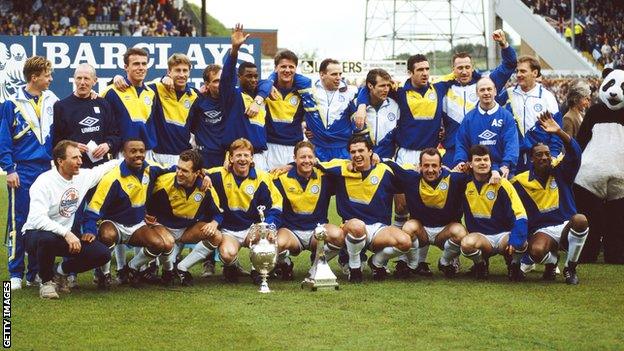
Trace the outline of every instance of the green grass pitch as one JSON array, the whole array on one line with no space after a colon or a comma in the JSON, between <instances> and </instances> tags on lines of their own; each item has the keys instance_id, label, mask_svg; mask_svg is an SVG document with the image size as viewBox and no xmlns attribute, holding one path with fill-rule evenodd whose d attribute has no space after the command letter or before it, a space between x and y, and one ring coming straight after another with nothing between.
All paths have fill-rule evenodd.
<instances>
[{"instance_id":1,"label":"green grass pitch","mask_svg":"<svg viewBox=\"0 0 624 351\"><path fill-rule=\"evenodd\" d=\"M513 284L507 281L501 257L492 258L491 279L486 282L476 282L469 278L445 279L436 270L433 278L415 278L405 281L389 280L380 283L371 281L370 271L366 270L363 284L351 286L339 272L334 261L332 266L339 277L341 290L312 292L299 289L308 267L308 252L295 258L296 282L269 281L273 293L262 296L248 280L232 285L223 283L220 268L216 276L205 279L198 277L201 267L194 267L195 286L190 288L163 288L150 286L139 289L116 287L107 292L97 291L91 282L91 273L80 274L80 288L56 301L44 301L38 297L38 288L26 288L12 294L12 348L18 350L124 350L133 349L168 350L316 350L486 350L624 350L624 267L598 264L579 266L580 286L567 286L559 275L555 283L540 282L542 267L530 274L526 283ZM6 190L4 186L0 195L0 223L6 221ZM428 261L434 266L441 251L432 247ZM6 247L0 271L6 280ZM240 255L248 268L248 251L244 250ZM338 217L332 212L331 221L338 224ZM463 271L470 263L462 258Z\"/></svg>"}]
</instances>

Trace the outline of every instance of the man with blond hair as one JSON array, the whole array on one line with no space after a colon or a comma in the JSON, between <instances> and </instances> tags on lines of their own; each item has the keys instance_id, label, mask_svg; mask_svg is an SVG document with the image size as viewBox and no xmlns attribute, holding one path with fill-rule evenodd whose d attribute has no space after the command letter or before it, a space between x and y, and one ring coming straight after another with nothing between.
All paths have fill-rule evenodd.
<instances>
[{"instance_id":1,"label":"man with blond hair","mask_svg":"<svg viewBox=\"0 0 624 351\"><path fill-rule=\"evenodd\" d=\"M7 184L9 192L8 220L8 231L11 235L8 264L12 290L21 289L24 270L25 244L21 232L28 215L30 198L29 193L30 187L38 176L51 168L52 150L52 140L53 106L58 100L57 96L48 89L52 79L52 63L44 57L34 56L26 60L23 71L27 82L26 86L19 90L5 102L0 110L0 166L7 174ZM37 272L36 258L31 256L28 264L27 285L32 284L35 280Z\"/></svg>"}]
</instances>

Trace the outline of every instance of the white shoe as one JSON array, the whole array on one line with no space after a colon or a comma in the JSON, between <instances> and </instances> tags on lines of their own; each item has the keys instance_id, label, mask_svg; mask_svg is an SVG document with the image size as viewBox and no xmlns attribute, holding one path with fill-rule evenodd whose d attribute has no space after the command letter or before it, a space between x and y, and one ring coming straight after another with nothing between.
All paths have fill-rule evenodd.
<instances>
[{"instance_id":1,"label":"white shoe","mask_svg":"<svg viewBox=\"0 0 624 351\"><path fill-rule=\"evenodd\" d=\"M42 284L41 283L40 290L40 297L46 299L57 299L60 297L59 296L56 290L56 285L53 281L49 281Z\"/></svg>"},{"instance_id":2,"label":"white shoe","mask_svg":"<svg viewBox=\"0 0 624 351\"><path fill-rule=\"evenodd\" d=\"M18 277L12 277L11 279L10 277L11 290L17 290L22 289L22 279Z\"/></svg>"},{"instance_id":3,"label":"white shoe","mask_svg":"<svg viewBox=\"0 0 624 351\"><path fill-rule=\"evenodd\" d=\"M32 281L26 280L26 287L28 287L37 286L37 287L41 285L41 279L37 273L34 280L35 281Z\"/></svg>"},{"instance_id":4,"label":"white shoe","mask_svg":"<svg viewBox=\"0 0 624 351\"><path fill-rule=\"evenodd\" d=\"M521 269L525 274L530 272L534 270L536 267L536 263L530 264L521 263Z\"/></svg>"},{"instance_id":5,"label":"white shoe","mask_svg":"<svg viewBox=\"0 0 624 351\"><path fill-rule=\"evenodd\" d=\"M558 266L557 265L555 272L555 274L561 274L561 272Z\"/></svg>"}]
</instances>

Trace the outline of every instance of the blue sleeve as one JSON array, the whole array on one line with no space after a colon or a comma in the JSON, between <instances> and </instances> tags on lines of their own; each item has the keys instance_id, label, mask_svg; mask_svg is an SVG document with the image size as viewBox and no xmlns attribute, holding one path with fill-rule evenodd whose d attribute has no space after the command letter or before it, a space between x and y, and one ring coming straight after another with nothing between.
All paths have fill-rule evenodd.
<instances>
[{"instance_id":1,"label":"blue sleeve","mask_svg":"<svg viewBox=\"0 0 624 351\"><path fill-rule=\"evenodd\" d=\"M263 80L261 80L258 84L258 86L257 95L261 96L265 100L269 95L272 89L274 82L274 81L267 79Z\"/></svg>"},{"instance_id":2,"label":"blue sleeve","mask_svg":"<svg viewBox=\"0 0 624 351\"><path fill-rule=\"evenodd\" d=\"M390 167L393 172L396 179L396 183L399 188L403 189L409 186L415 186L420 180L420 174L416 171L404 169L404 168L393 161L383 161L383 163Z\"/></svg>"},{"instance_id":3,"label":"blue sleeve","mask_svg":"<svg viewBox=\"0 0 624 351\"><path fill-rule=\"evenodd\" d=\"M119 183L116 181L111 184L110 183L101 181L95 189L95 192L89 204L86 206L82 220L82 224L83 234L88 233L98 236L98 231L97 222L103 218L112 200L118 197L119 189Z\"/></svg>"},{"instance_id":4,"label":"blue sleeve","mask_svg":"<svg viewBox=\"0 0 624 351\"><path fill-rule=\"evenodd\" d=\"M491 72L489 76L495 84L497 91L501 91L504 87L506 83L515 71L517 64L517 59L515 51L510 44L507 48L501 49L502 62Z\"/></svg>"},{"instance_id":5,"label":"blue sleeve","mask_svg":"<svg viewBox=\"0 0 624 351\"><path fill-rule=\"evenodd\" d=\"M14 119L14 115L13 111L16 106L10 101L5 101L0 110L0 168L8 174L14 173L17 170L13 160L13 138L12 140L13 132L12 123Z\"/></svg>"},{"instance_id":6,"label":"blue sleeve","mask_svg":"<svg viewBox=\"0 0 624 351\"><path fill-rule=\"evenodd\" d=\"M521 249L524 245L527 239L528 225L528 221L525 217L520 219L516 219L515 221L509 237L509 244L513 246L516 249Z\"/></svg>"},{"instance_id":7,"label":"blue sleeve","mask_svg":"<svg viewBox=\"0 0 624 351\"><path fill-rule=\"evenodd\" d=\"M504 109L510 110L509 105L508 107L509 99L509 95L507 89L502 89L504 90L500 91L498 95L496 96L495 100L500 106L506 108Z\"/></svg>"},{"instance_id":8,"label":"blue sleeve","mask_svg":"<svg viewBox=\"0 0 624 351\"><path fill-rule=\"evenodd\" d=\"M513 117L510 113L506 113L506 119L504 123L505 128L503 132L504 150L500 166L507 166L511 172L514 170L518 160L519 156L519 146L518 131L516 127L515 121Z\"/></svg>"},{"instance_id":9,"label":"blue sleeve","mask_svg":"<svg viewBox=\"0 0 624 351\"><path fill-rule=\"evenodd\" d=\"M369 96L370 92L366 84L358 90L358 92L356 100L356 105L358 105L363 104L367 106L370 104L370 100Z\"/></svg>"},{"instance_id":10,"label":"blue sleeve","mask_svg":"<svg viewBox=\"0 0 624 351\"><path fill-rule=\"evenodd\" d=\"M223 65L222 73L220 78L219 87L219 97L221 105L224 111L228 111L231 109L236 91L235 87L237 82L237 77L235 72L237 59L237 55L233 57L231 50L226 56Z\"/></svg>"},{"instance_id":11,"label":"blue sleeve","mask_svg":"<svg viewBox=\"0 0 624 351\"><path fill-rule=\"evenodd\" d=\"M454 164L468 161L468 154L470 142L469 129L468 121L465 117L457 130L456 139L456 148L455 153Z\"/></svg>"}]
</instances>

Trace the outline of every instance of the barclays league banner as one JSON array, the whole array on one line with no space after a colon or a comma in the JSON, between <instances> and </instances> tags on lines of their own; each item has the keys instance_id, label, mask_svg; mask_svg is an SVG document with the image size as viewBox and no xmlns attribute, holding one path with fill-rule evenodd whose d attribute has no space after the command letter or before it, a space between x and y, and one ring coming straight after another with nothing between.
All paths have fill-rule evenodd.
<instances>
[{"instance_id":1,"label":"barclays league banner","mask_svg":"<svg viewBox=\"0 0 624 351\"><path fill-rule=\"evenodd\" d=\"M146 49L149 54L147 82L166 74L168 57L174 53L185 53L193 65L190 76L191 84L197 87L201 86L203 69L209 64L216 63L222 64L230 46L230 38L178 37L154 37L70 36L41 36L37 37L15 36L0 36L0 104L26 83L23 74L24 63L29 56L42 55L52 62L54 68L53 79L50 89L60 98L68 96L73 90L73 73L78 64L89 63L95 67L98 77L97 91L102 90L115 74L125 75L123 55L128 47L140 47ZM261 65L261 40L249 38L239 51L239 62L246 61Z\"/></svg>"}]
</instances>

